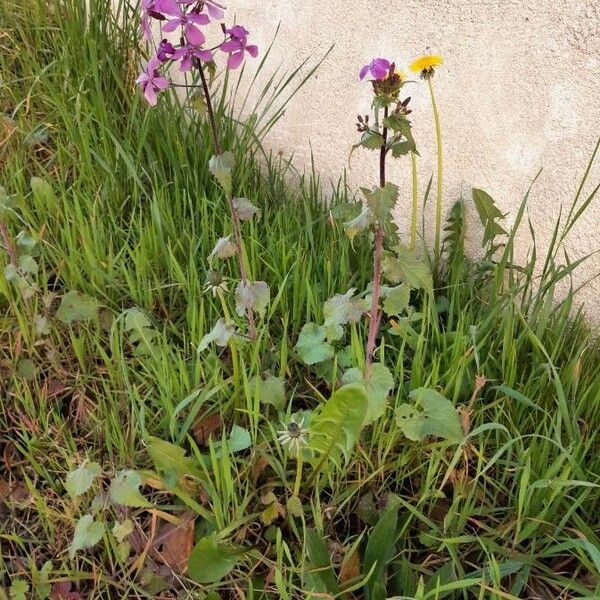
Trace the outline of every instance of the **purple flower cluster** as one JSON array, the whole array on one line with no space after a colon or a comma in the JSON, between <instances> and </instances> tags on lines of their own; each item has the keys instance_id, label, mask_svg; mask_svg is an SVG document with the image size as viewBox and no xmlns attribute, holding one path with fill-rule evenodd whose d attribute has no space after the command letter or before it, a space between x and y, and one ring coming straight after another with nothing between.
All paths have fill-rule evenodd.
<instances>
[{"instance_id":1,"label":"purple flower cluster","mask_svg":"<svg viewBox=\"0 0 600 600\"><path fill-rule=\"evenodd\" d=\"M157 103L157 94L168 87L170 81L160 73L161 67L178 61L180 72L189 71L195 64L214 61L215 52L219 50L227 55L227 69L236 69L241 65L247 52L253 58L258 55L258 46L248 43L249 32L241 24L228 28L222 27L225 37L223 42L212 48L205 47L206 37L202 28L213 21L220 21L224 18L225 8L216 0L141 0L141 27L143 36L147 41L152 38L151 22L155 19L160 25L161 33L180 32L180 44L174 45L165 38L159 43L154 56L150 59L137 80L145 98L151 106Z\"/></svg>"}]
</instances>

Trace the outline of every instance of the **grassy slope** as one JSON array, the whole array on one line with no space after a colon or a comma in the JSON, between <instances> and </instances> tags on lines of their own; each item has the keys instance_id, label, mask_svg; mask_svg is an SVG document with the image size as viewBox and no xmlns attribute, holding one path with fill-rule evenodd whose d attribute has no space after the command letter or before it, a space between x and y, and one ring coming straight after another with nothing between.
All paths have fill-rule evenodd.
<instances>
[{"instance_id":1,"label":"grassy slope","mask_svg":"<svg viewBox=\"0 0 600 600\"><path fill-rule=\"evenodd\" d=\"M143 445L148 435L181 440L189 449L187 410L177 406L193 389L226 383L199 411L219 411L225 422L245 425L253 435L253 452L246 458L219 462L206 487L217 528L238 535L251 523L259 523L260 500L269 490L284 499L295 467L272 441L281 417L271 408L258 406L246 379L266 369L286 377L290 406L313 408L329 385L295 360L292 347L304 322L321 319L322 301L353 286L364 289L370 270L369 250L363 241L351 248L339 226L332 226L313 180L292 191L275 164L264 176L246 159L237 190L261 206L264 218L252 228L247 248L254 279L268 280L275 298L255 349L244 349L242 381L232 381L229 356L196 359L195 346L221 312L211 295L202 293L210 249L227 228L226 206L204 167L211 149L203 126L189 126L169 102L149 112L132 89L137 60L134 33L114 27L102 2L88 26L79 2L56 3L7 1L0 4L2 95L0 99L8 138L2 135L0 184L19 196L25 227L41 238L40 294L26 301L2 278L2 392L0 411L0 450L5 458L0 479L20 487L0 509L0 575L21 573L25 580L47 559L53 559L52 577L79 581L85 597L152 597L140 574L119 562L110 546L69 561L66 551L76 518L87 509L72 502L63 491L64 476L86 456L101 463L106 474L123 467L145 468L151 464ZM545 293L534 295L528 282L520 294L506 292L488 275L465 275L459 267L450 272L443 328L426 321L403 339L386 335L385 361L395 372L397 386L392 405L405 400L409 390L423 385L437 387L457 404L468 404L478 373L490 381L474 401L471 427L490 425L474 437L470 461L451 465L452 452L437 443L411 444L396 429L391 412L365 433L349 465L319 477L303 490L308 524L328 538L334 555L352 547L369 528L358 507L370 504L376 514L391 492L402 500L396 559L388 595L415 595L419 576L428 582L443 565L451 566L460 589L451 598L588 597L598 591L600 352L579 317L569 320L569 304L552 309L553 270ZM257 545L265 556L256 566L257 578L275 569L281 576L277 589L269 583L272 597L304 597L298 575L305 568L303 527L279 523L289 558L271 528L256 526L245 542ZM97 298L107 307L101 319L70 328L54 322L47 336L36 334L35 316L53 316L54 296L76 289ZM161 335L150 356L134 357L119 321L109 317L132 305L144 309ZM28 187L32 175L44 177L52 184L56 197L33 198ZM225 597L238 585L246 589L248 561L220 589ZM41 126L49 132L47 143L26 144L27 135ZM131 511L143 540L149 523L146 511ZM251 474L264 455L271 466L256 484ZM33 361L36 376L27 379L18 372L25 358ZM182 577L172 585L189 591L197 587ZM24 226L14 220L9 224L14 234ZM495 389L500 383L520 394Z\"/></svg>"}]
</instances>

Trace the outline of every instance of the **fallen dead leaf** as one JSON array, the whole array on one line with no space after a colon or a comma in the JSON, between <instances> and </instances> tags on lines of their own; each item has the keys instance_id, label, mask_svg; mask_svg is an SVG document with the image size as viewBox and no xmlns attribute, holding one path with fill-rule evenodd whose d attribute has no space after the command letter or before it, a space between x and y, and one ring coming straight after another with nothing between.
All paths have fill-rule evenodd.
<instances>
[{"instance_id":1,"label":"fallen dead leaf","mask_svg":"<svg viewBox=\"0 0 600 600\"><path fill-rule=\"evenodd\" d=\"M188 560L194 544L194 536L195 514L190 512L182 514L179 526L171 523L164 523L161 525L153 543L153 548L156 558L168 566L175 572L179 574L184 574L187 570Z\"/></svg>"},{"instance_id":2,"label":"fallen dead leaf","mask_svg":"<svg viewBox=\"0 0 600 600\"><path fill-rule=\"evenodd\" d=\"M50 600L81 600L81 595L76 591L71 591L72 583L67 581L64 581L53 584L50 596Z\"/></svg>"},{"instance_id":3,"label":"fallen dead leaf","mask_svg":"<svg viewBox=\"0 0 600 600\"><path fill-rule=\"evenodd\" d=\"M339 572L339 579L342 584L357 578L360 576L360 558L359 553L356 549L348 557L348 551L347 551Z\"/></svg>"},{"instance_id":4,"label":"fallen dead leaf","mask_svg":"<svg viewBox=\"0 0 600 600\"><path fill-rule=\"evenodd\" d=\"M223 422L220 414L217 413L200 419L193 425L192 430L194 437L199 444L206 446L211 436L213 437L220 432L223 426Z\"/></svg>"}]
</instances>

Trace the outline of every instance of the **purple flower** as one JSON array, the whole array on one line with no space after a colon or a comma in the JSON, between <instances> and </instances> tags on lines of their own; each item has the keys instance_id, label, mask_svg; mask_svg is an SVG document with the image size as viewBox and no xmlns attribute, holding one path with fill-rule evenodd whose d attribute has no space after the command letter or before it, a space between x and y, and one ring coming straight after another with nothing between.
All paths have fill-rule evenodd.
<instances>
[{"instance_id":1,"label":"purple flower","mask_svg":"<svg viewBox=\"0 0 600 600\"><path fill-rule=\"evenodd\" d=\"M164 17L158 10L157 3L161 0L142 0L141 5L142 14L141 19L141 28L143 36L146 40L150 40L152 33L151 34L150 20L151 18L164 19Z\"/></svg>"},{"instance_id":2,"label":"purple flower","mask_svg":"<svg viewBox=\"0 0 600 600\"><path fill-rule=\"evenodd\" d=\"M161 63L166 61L175 54L176 50L172 44L166 39L164 39L159 43L156 56Z\"/></svg>"},{"instance_id":3,"label":"purple flower","mask_svg":"<svg viewBox=\"0 0 600 600\"><path fill-rule=\"evenodd\" d=\"M216 20L220 20L223 19L225 13L224 8L226 8L214 0L204 0L203 4L203 8L206 8L210 16L211 17ZM182 4L190 5L193 4L197 4L199 0L177 0Z\"/></svg>"},{"instance_id":4,"label":"purple flower","mask_svg":"<svg viewBox=\"0 0 600 600\"><path fill-rule=\"evenodd\" d=\"M174 61L181 60L180 71L184 72L190 70L192 67L194 58L207 62L212 60L213 58L212 52L199 46L195 46L189 44L181 47L176 50L172 57Z\"/></svg>"},{"instance_id":5,"label":"purple flower","mask_svg":"<svg viewBox=\"0 0 600 600\"><path fill-rule=\"evenodd\" d=\"M163 12L171 18L167 18L167 22L163 27L163 31L168 32L172 32L181 27L187 40L193 45L198 46L204 43L205 39L204 35L196 26L205 25L210 22L208 15L191 11L189 12L176 0L157 0L157 7Z\"/></svg>"},{"instance_id":6,"label":"purple flower","mask_svg":"<svg viewBox=\"0 0 600 600\"><path fill-rule=\"evenodd\" d=\"M163 77L160 73L158 69L162 64L159 58L155 56L150 59L142 72L135 82L139 84L142 91L147 102L152 106L156 105L157 101L157 92L164 90L169 86L169 82L167 78Z\"/></svg>"},{"instance_id":7,"label":"purple flower","mask_svg":"<svg viewBox=\"0 0 600 600\"><path fill-rule=\"evenodd\" d=\"M382 58L375 58L368 64L363 66L360 71L359 76L362 81L369 73L375 80L380 80L385 79L391 66L391 62L386 59Z\"/></svg>"},{"instance_id":8,"label":"purple flower","mask_svg":"<svg viewBox=\"0 0 600 600\"><path fill-rule=\"evenodd\" d=\"M254 58L258 55L258 47L255 45L248 45L247 40L249 32L242 26L237 25L225 30L225 33L229 35L230 39L222 43L220 47L222 51L229 53L227 65L228 69L235 69L240 66L243 60L245 50Z\"/></svg>"}]
</instances>

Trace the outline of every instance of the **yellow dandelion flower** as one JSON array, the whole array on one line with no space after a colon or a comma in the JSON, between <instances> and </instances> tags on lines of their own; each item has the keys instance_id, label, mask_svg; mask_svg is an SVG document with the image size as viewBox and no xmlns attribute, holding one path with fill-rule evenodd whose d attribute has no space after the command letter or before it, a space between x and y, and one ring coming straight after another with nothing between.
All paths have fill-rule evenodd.
<instances>
[{"instance_id":1,"label":"yellow dandelion flower","mask_svg":"<svg viewBox=\"0 0 600 600\"><path fill-rule=\"evenodd\" d=\"M439 55L424 55L419 57L412 62L410 66L411 71L416 72L420 72L422 78L428 78L433 76L435 68L443 64L443 57Z\"/></svg>"}]
</instances>

